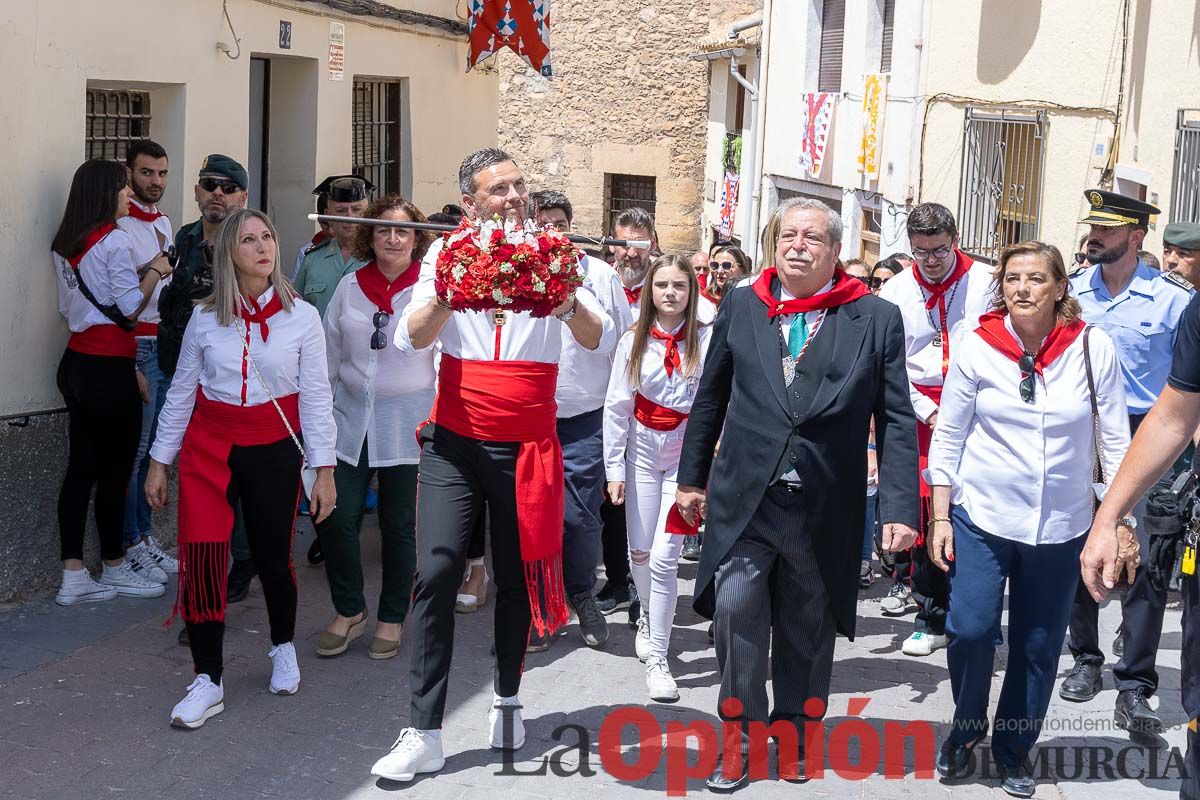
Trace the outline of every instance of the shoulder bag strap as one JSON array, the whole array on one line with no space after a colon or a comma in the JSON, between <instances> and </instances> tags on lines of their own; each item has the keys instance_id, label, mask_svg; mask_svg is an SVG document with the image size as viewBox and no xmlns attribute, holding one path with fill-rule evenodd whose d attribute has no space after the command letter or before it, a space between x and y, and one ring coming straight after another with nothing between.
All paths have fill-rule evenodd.
<instances>
[{"instance_id":1,"label":"shoulder bag strap","mask_svg":"<svg viewBox=\"0 0 1200 800\"><path fill-rule=\"evenodd\" d=\"M1089 345L1089 336L1092 326L1087 325L1083 333L1083 346L1085 366L1091 411L1095 454L1094 476L1097 482L1102 484L1106 483L1104 471L1102 442L1099 418L1097 398Z\"/></svg>"},{"instance_id":2,"label":"shoulder bag strap","mask_svg":"<svg viewBox=\"0 0 1200 800\"><path fill-rule=\"evenodd\" d=\"M275 407L291 438L301 455L303 468L309 467L305 451L292 426L274 396L256 364L250 348L249 325L245 325L243 339L247 360L254 372L258 381L271 402ZM244 329L234 321L240 335Z\"/></svg>"},{"instance_id":3,"label":"shoulder bag strap","mask_svg":"<svg viewBox=\"0 0 1200 800\"><path fill-rule=\"evenodd\" d=\"M126 331L132 331L136 326L136 322L127 318L115 304L105 305L101 304L87 285L79 268L68 263L68 265L73 272L75 276L79 290L86 300L117 326Z\"/></svg>"}]
</instances>

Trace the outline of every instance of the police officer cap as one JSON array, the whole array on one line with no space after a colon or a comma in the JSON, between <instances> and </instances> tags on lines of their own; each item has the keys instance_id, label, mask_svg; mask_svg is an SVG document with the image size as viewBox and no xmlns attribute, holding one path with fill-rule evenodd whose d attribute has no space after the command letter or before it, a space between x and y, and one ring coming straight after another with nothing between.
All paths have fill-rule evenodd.
<instances>
[{"instance_id":1,"label":"police officer cap","mask_svg":"<svg viewBox=\"0 0 1200 800\"><path fill-rule=\"evenodd\" d=\"M1164 230L1163 237L1164 245L1171 245L1186 250L1200 250L1200 224L1185 222L1174 222L1167 225Z\"/></svg>"},{"instance_id":2,"label":"police officer cap","mask_svg":"<svg viewBox=\"0 0 1200 800\"><path fill-rule=\"evenodd\" d=\"M1101 189L1089 189L1083 193L1090 206L1088 215L1079 222L1085 224L1106 227L1115 227L1129 224L1141 226L1148 226L1151 217L1160 213L1159 209L1155 206L1137 199Z\"/></svg>"},{"instance_id":3,"label":"police officer cap","mask_svg":"<svg viewBox=\"0 0 1200 800\"><path fill-rule=\"evenodd\" d=\"M233 181L241 190L246 190L248 186L248 175L244 167L234 159L221 154L210 154L204 158L200 166L199 177L214 177L227 179Z\"/></svg>"},{"instance_id":4,"label":"police officer cap","mask_svg":"<svg viewBox=\"0 0 1200 800\"><path fill-rule=\"evenodd\" d=\"M319 196L323 194L328 196L330 202L354 202L369 199L369 192L375 188L373 184L360 176L352 175L342 175L340 176L329 176L313 190L313 194Z\"/></svg>"}]
</instances>

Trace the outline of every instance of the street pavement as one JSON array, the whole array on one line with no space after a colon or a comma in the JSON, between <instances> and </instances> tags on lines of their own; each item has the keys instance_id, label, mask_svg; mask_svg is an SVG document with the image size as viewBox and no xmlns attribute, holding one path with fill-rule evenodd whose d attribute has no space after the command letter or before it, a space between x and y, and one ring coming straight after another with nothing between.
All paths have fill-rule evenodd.
<instances>
[{"instance_id":1,"label":"street pavement","mask_svg":"<svg viewBox=\"0 0 1200 800\"><path fill-rule=\"evenodd\" d=\"M714 731L719 680L705 622L689 608L696 565L683 562L671 664L681 690L680 703L649 703L624 611L610 617L611 640L600 650L585 647L573 622L546 652L528 656L522 692L528 740L509 765L487 745L486 718L492 698L490 640L492 601L478 613L457 616L456 646L443 739L447 760L443 772L404 785L373 778L368 771L407 723L410 640L406 630L400 656L387 662L367 659L367 635L334 660L315 657L315 643L331 612L324 572L304 563L312 528L305 522L295 544L300 603L296 642L303 678L297 696L273 696L266 690L270 672L268 628L261 590L256 581L247 600L229 608L225 649L225 711L196 732L169 728L169 712L193 676L188 651L176 643L178 627L165 628L175 593L150 601L128 599L61 609L47 598L0 610L0 799L65 800L104 798L280 798L336 800L367 798L649 798L686 787L687 795L706 794L701 778L686 779L677 759L694 765L699 757L696 738L663 757L658 726L703 725ZM887 585L881 580L861 596L857 640L839 639L826 730L827 772L802 786L778 780L775 771L740 796L840 798L1004 798L992 767L952 784L921 774L928 762L913 744L896 756L897 725L932 722L939 740L953 709L944 650L922 660L899 653L913 617L884 618L878 607ZM1176 603L1168 611L1159 658L1159 709L1169 729L1164 738L1136 744L1110 724L1115 696L1109 664L1104 692L1088 704L1071 704L1054 697L1040 746L1047 777L1038 785L1037 798L1163 800L1176 797L1186 720L1179 702L1180 613ZM631 718L648 709L642 728L626 727L620 738L626 771L601 752L601 723L618 708ZM378 531L370 514L363 532L370 609L378 586ZM1121 613L1112 601L1101 612L1102 641L1111 642ZM994 708L1007 649L1000 647L992 699ZM864 779L854 773L863 757L869 762ZM1064 649L1059 679L1071 663Z\"/></svg>"}]
</instances>

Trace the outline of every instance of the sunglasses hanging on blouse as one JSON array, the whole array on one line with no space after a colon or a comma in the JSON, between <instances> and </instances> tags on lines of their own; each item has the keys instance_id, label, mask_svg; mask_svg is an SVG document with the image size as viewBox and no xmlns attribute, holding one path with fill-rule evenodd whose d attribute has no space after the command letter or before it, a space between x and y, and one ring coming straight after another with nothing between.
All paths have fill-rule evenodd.
<instances>
[{"instance_id":1,"label":"sunglasses hanging on blouse","mask_svg":"<svg viewBox=\"0 0 1200 800\"><path fill-rule=\"evenodd\" d=\"M370 346L372 350L383 350L387 345L387 337L384 329L390 322L390 315L384 311L377 311L373 316L372 321L375 329L371 337Z\"/></svg>"},{"instance_id":2,"label":"sunglasses hanging on blouse","mask_svg":"<svg viewBox=\"0 0 1200 800\"><path fill-rule=\"evenodd\" d=\"M1036 386L1034 365L1035 361L1034 356L1026 352L1018 361L1019 368L1022 376L1019 386L1019 390L1021 398L1024 402L1032 404L1035 399L1035 386Z\"/></svg>"}]
</instances>

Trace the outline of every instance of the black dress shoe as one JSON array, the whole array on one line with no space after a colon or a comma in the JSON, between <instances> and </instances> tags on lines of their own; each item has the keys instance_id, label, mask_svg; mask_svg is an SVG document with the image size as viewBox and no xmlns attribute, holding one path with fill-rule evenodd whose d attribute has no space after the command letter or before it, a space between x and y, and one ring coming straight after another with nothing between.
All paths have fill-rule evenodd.
<instances>
[{"instance_id":1,"label":"black dress shoe","mask_svg":"<svg viewBox=\"0 0 1200 800\"><path fill-rule=\"evenodd\" d=\"M315 538L307 553L307 562L312 566L317 566L323 563L325 559L323 552L322 552L319 538Z\"/></svg>"},{"instance_id":2,"label":"black dress shoe","mask_svg":"<svg viewBox=\"0 0 1200 800\"><path fill-rule=\"evenodd\" d=\"M527 653L542 652L549 648L551 641L549 634L539 634L536 628L531 627L527 644Z\"/></svg>"},{"instance_id":3,"label":"black dress shoe","mask_svg":"<svg viewBox=\"0 0 1200 800\"><path fill-rule=\"evenodd\" d=\"M1159 734L1164 730L1163 723L1155 711L1150 707L1145 688L1139 688L1132 690L1123 690L1118 693L1114 715L1114 719L1117 726L1132 733Z\"/></svg>"},{"instance_id":4,"label":"black dress shoe","mask_svg":"<svg viewBox=\"0 0 1200 800\"><path fill-rule=\"evenodd\" d=\"M935 760L935 768L939 776L945 779L954 779L964 777L968 774L974 748L987 735L987 731L969 743L955 744L949 736L942 742Z\"/></svg>"},{"instance_id":5,"label":"black dress shoe","mask_svg":"<svg viewBox=\"0 0 1200 800\"><path fill-rule=\"evenodd\" d=\"M742 764L740 775L736 778L726 775L724 769L725 761L722 757L716 769L706 780L705 785L711 791L719 793L731 793L749 784L749 756L743 756L741 760Z\"/></svg>"},{"instance_id":6,"label":"black dress shoe","mask_svg":"<svg viewBox=\"0 0 1200 800\"><path fill-rule=\"evenodd\" d=\"M1036 785L1034 779L1024 765L1020 765L1013 767L1000 766L1000 771L1002 780L1001 787L1006 793L1012 796L1024 798L1034 797Z\"/></svg>"},{"instance_id":7,"label":"black dress shoe","mask_svg":"<svg viewBox=\"0 0 1200 800\"><path fill-rule=\"evenodd\" d=\"M1102 689L1102 670L1101 665L1088 663L1081 659L1076 659L1075 665L1071 672L1064 680L1059 692L1061 698L1074 702L1085 702L1091 700Z\"/></svg>"},{"instance_id":8,"label":"black dress shoe","mask_svg":"<svg viewBox=\"0 0 1200 800\"><path fill-rule=\"evenodd\" d=\"M243 560L234 560L227 579L227 603L236 603L245 599L248 595L251 581L256 574L256 568L253 559L245 559Z\"/></svg>"}]
</instances>

